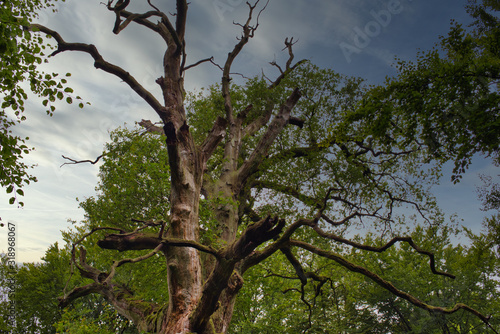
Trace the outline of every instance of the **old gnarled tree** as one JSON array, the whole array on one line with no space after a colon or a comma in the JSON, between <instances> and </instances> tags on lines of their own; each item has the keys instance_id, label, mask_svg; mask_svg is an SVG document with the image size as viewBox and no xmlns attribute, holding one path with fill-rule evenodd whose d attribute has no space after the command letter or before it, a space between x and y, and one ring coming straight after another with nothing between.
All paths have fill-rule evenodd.
<instances>
[{"instance_id":1,"label":"old gnarled tree","mask_svg":"<svg viewBox=\"0 0 500 334\"><path fill-rule=\"evenodd\" d=\"M302 287L326 280L319 273L306 270L302 262L314 255L336 262L348 270L362 274L399 297L430 312L441 313L470 312L488 324L488 318L469 306L458 303L447 308L429 305L394 285L381 276L345 259L329 245L337 244L380 253L399 242L408 243L418 253L429 258L431 272L453 280L452 275L439 271L432 253L422 249L409 238L395 236L384 245L374 246L361 244L343 237L344 230L356 222L370 222L377 226L390 226L397 205L409 205L425 218L425 194L416 177L420 162L433 155L416 135L408 141L398 131L398 123L405 120L394 115L384 136L379 136L373 124L367 124L348 113L357 105L363 91L358 80L344 78L329 71L320 71L303 61L294 63L293 40L286 39L284 46L290 57L283 67L273 62L279 73L275 80L264 79L249 80L248 88L259 92L258 96L232 89L230 67L257 30L260 16L266 6L258 1L248 5L248 19L239 25L243 32L222 67L219 103L211 104L202 98L190 106L196 115L190 116L186 110L186 94L183 87L185 70L214 59L208 58L191 66L186 64L186 27L188 16L188 1L176 0L176 12L173 16L159 10L149 2L150 10L141 14L129 11L130 0L108 1L105 8L115 13L114 33L121 33L131 24L138 24L161 37L165 44L162 76L156 80L163 94L163 101L159 101L125 69L105 60L94 45L66 41L61 34L45 26L33 24L31 29L51 36L57 41L57 49L51 56L68 51L84 52L92 57L96 68L114 75L124 82L154 110L163 124L163 129L147 121L142 123L148 130L165 134L169 169L163 175L170 179L169 216L165 221L135 222L140 225L134 229L100 226L92 229L73 245L72 262L82 276L91 280L90 284L73 288L59 300L62 307L82 296L94 293L100 294L122 315L133 321L141 331L156 333L189 333L210 334L227 332L237 295L244 282L245 272L279 252L284 254ZM133 291L115 280L116 273L126 267L159 255L166 261L167 271L163 281L168 287L168 303L164 305L136 298ZM106 271L92 266L81 243L87 238L103 231L107 232L97 244L104 250L143 251L142 256L117 259ZM204 221L200 213L201 200L208 202L213 222ZM199 237L210 228L211 238ZM208 121L212 122L205 132L202 128Z\"/></svg>"}]
</instances>

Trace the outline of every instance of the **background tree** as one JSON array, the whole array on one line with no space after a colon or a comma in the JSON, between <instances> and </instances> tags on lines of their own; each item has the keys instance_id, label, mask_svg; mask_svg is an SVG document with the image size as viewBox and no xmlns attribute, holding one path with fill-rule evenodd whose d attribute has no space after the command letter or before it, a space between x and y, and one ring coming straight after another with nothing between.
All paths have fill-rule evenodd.
<instances>
[{"instance_id":1,"label":"background tree","mask_svg":"<svg viewBox=\"0 0 500 334\"><path fill-rule=\"evenodd\" d=\"M467 10L475 20L471 29L466 29L462 24L453 22L450 31L433 50L420 53L417 62L397 61L397 76L388 78L384 84L373 88L363 99L362 103L347 120L347 124L362 119L371 119L371 126L368 130L379 138L384 138L390 142L395 130L410 140L415 139L433 153L431 157L443 160L451 159L455 161L453 180L457 182L470 163L472 157L478 153L485 154L498 161L500 144L499 140L500 126L499 108L500 98L498 91L500 81L500 22L498 16L499 7L497 1L483 1L478 5L476 0L470 0ZM345 124L339 124L338 129L342 128Z\"/></svg>"},{"instance_id":2,"label":"background tree","mask_svg":"<svg viewBox=\"0 0 500 334\"><path fill-rule=\"evenodd\" d=\"M430 270L438 276L453 277L435 267L432 254L422 249L412 239L396 237L396 225L405 221L397 215L397 207L408 206L430 222L439 216L433 199L425 187L437 177L437 168L422 172L423 161L429 161L441 153L462 161L478 149L465 147L457 156L435 144L429 131L443 124L433 113L442 109L419 109L420 105L382 102L392 100L381 88L362 100L366 91L357 79L345 78L329 70L321 70L302 61L294 63L293 38L284 42L290 56L285 65L274 64L279 72L276 79L256 78L249 80L241 87L231 85L231 66L258 28L260 16L266 5L258 8L259 1L249 5L248 19L239 25L243 33L222 67L222 82L207 93L187 101L183 83L185 71L194 67L186 64L186 43L185 39L188 5L186 1L177 0L174 19L150 3L147 12L126 0L117 2L110 0L105 7L115 14L114 33L120 33L134 22L157 34L164 42L163 74L156 81L162 92L162 103L126 70L105 60L95 45L67 42L59 33L39 24L30 27L53 37L58 45L52 56L68 51L82 52L91 56L95 67L116 76L131 88L157 113L164 127L147 126L150 130L164 133L169 167L162 169L161 178L170 180L169 195L161 205L170 210L167 219L149 221L140 219L124 222L125 227L118 227L103 214L103 223L111 226L96 226L75 241L71 250L72 263L88 283L74 288L60 299L61 305L66 306L77 299L90 294L100 294L122 315L134 322L139 330L160 333L226 333L232 318L235 300L248 270L281 253L301 283L299 298L306 300L306 292L321 285L324 279L308 267L310 257L317 257L367 277L396 296L432 313L441 314L468 312L488 324L489 319L472 307L459 303L447 307L433 306L401 290L373 270L357 264L345 256L344 246L367 251L381 252L400 242L407 243L431 263ZM148 293L133 291L142 288L138 281L132 288L127 285L128 272L120 267L138 265L168 288L168 295L148 299ZM384 245L366 245L346 237L345 230L358 224L370 225L384 236ZM98 257L114 258L106 266L87 257L86 242L112 251L98 253ZM155 272L152 262L158 256L163 259L166 271ZM479 83L473 80L480 100L490 97ZM481 138L476 144L487 153L491 150L490 141ZM488 125L488 110L477 113ZM409 105L414 113L423 117L409 117ZM157 219L165 210L150 213ZM211 234L202 239L205 230ZM432 106L433 100L423 99ZM196 65L212 60L207 58Z\"/></svg>"},{"instance_id":3,"label":"background tree","mask_svg":"<svg viewBox=\"0 0 500 334\"><path fill-rule=\"evenodd\" d=\"M88 333L95 329L100 333L138 333L130 322L117 314L101 296L89 296L82 298L64 311L58 306L58 297L69 281L73 284L82 284L82 279L76 275L70 275L70 269L67 265L70 261L69 247L60 248L57 243L48 249L41 263L26 263L18 266L13 276L11 267L7 266L3 257L0 269L0 285L2 289L11 288L6 279L8 278L15 282L16 293L14 294L16 309L15 326L11 326L7 323L9 308L3 306L0 312L0 328L2 332L15 334L19 333ZM73 235L77 233L66 232L66 236ZM1 302L7 304L7 300Z\"/></svg>"}]
</instances>

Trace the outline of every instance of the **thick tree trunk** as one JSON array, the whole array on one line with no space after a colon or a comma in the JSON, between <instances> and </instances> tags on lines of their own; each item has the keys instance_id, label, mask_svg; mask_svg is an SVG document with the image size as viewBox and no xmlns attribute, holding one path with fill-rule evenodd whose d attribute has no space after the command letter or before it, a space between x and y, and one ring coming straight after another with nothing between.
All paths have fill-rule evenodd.
<instances>
[{"instance_id":1,"label":"thick tree trunk","mask_svg":"<svg viewBox=\"0 0 500 334\"><path fill-rule=\"evenodd\" d=\"M265 156L277 133L287 124L290 111L299 96L283 108L244 167L239 165L241 143L243 136L243 123L250 106L241 113L234 112L229 93L230 73L231 64L258 27L250 25L252 14L258 2L251 7L247 22L243 26L243 36L228 57L223 72L223 93L226 115L216 120L213 128L203 144L197 147L190 132L184 107L183 77L185 56L185 42L184 37L188 3L184 0L176 0L177 10L174 25L169 18L158 11L142 16L125 11L130 1L113 6L113 1L108 1L108 8L116 13L115 33L120 33L132 20L158 33L167 44L163 62L164 75L156 80L164 94L162 104L128 72L119 67L105 61L94 46L78 43L67 43L55 32L40 26L40 30L55 37L58 43L57 53L69 50L86 52L94 58L95 67L120 77L153 108L163 122L169 159L171 187L170 202L170 220L166 231L161 230L160 235L147 235L139 231L109 235L99 242L100 247L123 251L135 249L155 250L144 258L162 251L166 259L169 300L168 308L133 299L132 291L117 291L110 283L116 268L122 263L116 262L110 274L82 265L79 271L96 282L71 292L65 303L88 293L102 293L120 313L136 323L141 330L163 334L184 334L193 333L204 334L227 333L232 316L236 297L244 282L237 269L238 264L261 244L277 236L284 226L284 222L268 217L251 226L236 240L239 217L238 201L245 182ZM208 250L210 260L202 261L199 250L206 246L199 244L199 204L206 162L221 142L225 134L229 135L224 148L225 165L218 181L211 185L211 199L223 197L225 205L214 209L220 230L219 236L226 246L218 251ZM257 125L264 126L271 116L272 105ZM148 20L149 14L158 16L162 19L155 24Z\"/></svg>"}]
</instances>

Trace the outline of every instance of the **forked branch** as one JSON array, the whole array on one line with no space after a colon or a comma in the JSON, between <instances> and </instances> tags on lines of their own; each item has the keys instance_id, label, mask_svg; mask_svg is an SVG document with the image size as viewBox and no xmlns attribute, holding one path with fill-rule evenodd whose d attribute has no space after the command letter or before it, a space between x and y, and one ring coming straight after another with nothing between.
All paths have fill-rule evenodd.
<instances>
[{"instance_id":1,"label":"forked branch","mask_svg":"<svg viewBox=\"0 0 500 334\"><path fill-rule=\"evenodd\" d=\"M222 85L222 92L224 99L224 105L226 113L226 117L229 122L232 123L233 116L233 109L230 95L231 67L234 61L243 48L254 35L259 25L258 21L261 14L265 9L270 1L268 0L265 6L260 11L257 16L257 20L255 26L251 26L253 13L260 0L257 0L253 6L247 2L249 9L249 15L245 24L235 24L242 27L242 35L238 42L230 53L229 53L223 68Z\"/></svg>"}]
</instances>

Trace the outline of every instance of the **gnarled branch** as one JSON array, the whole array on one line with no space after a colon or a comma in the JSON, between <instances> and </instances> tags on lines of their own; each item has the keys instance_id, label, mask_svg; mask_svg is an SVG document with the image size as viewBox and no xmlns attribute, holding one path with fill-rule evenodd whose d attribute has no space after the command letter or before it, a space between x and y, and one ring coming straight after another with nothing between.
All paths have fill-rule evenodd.
<instances>
[{"instance_id":1,"label":"gnarled branch","mask_svg":"<svg viewBox=\"0 0 500 334\"><path fill-rule=\"evenodd\" d=\"M435 258L434 254L428 251L423 250L419 246L415 244L411 237L395 237L388 242L384 245L380 247L376 247L368 245L364 245L341 237L332 233L327 233L322 230L319 226L315 225L313 228L315 232L322 237L336 241L353 247L358 249L381 253L391 247L398 242L405 242L409 244L414 250L420 254L425 255L429 257L429 265L431 270L434 274L448 277L453 279L456 277L453 275L442 271L438 271L435 266Z\"/></svg>"},{"instance_id":2,"label":"gnarled branch","mask_svg":"<svg viewBox=\"0 0 500 334\"><path fill-rule=\"evenodd\" d=\"M40 31L53 37L58 44L57 49L50 56L54 56L61 52L70 51L80 51L89 54L94 60L94 66L99 69L116 76L122 80L128 85L160 115L162 111L162 106L157 99L136 80L131 74L120 67L109 62L105 61L94 45L82 43L69 43L64 40L59 33L44 26L39 24L32 24L31 29Z\"/></svg>"},{"instance_id":3,"label":"gnarled branch","mask_svg":"<svg viewBox=\"0 0 500 334\"><path fill-rule=\"evenodd\" d=\"M254 173L260 164L265 158L269 149L272 145L279 134L288 123L292 109L297 103L301 96L300 90L296 88L281 107L279 111L258 143L249 158L238 170L238 178L239 184L243 184L246 179L253 173Z\"/></svg>"},{"instance_id":4,"label":"gnarled branch","mask_svg":"<svg viewBox=\"0 0 500 334\"><path fill-rule=\"evenodd\" d=\"M323 250L305 242L294 240L290 240L289 243L292 246L298 247L320 256L333 260L350 271L359 273L369 278L377 284L384 288L395 295L406 300L416 306L430 312L447 314L451 314L463 309L464 310L469 312L482 320L485 324L489 324L489 317L485 316L478 311L462 303L458 303L451 308L438 307L426 304L412 295L396 288L393 284L367 269L361 266L355 264L347 260L341 256L330 251Z\"/></svg>"}]
</instances>

